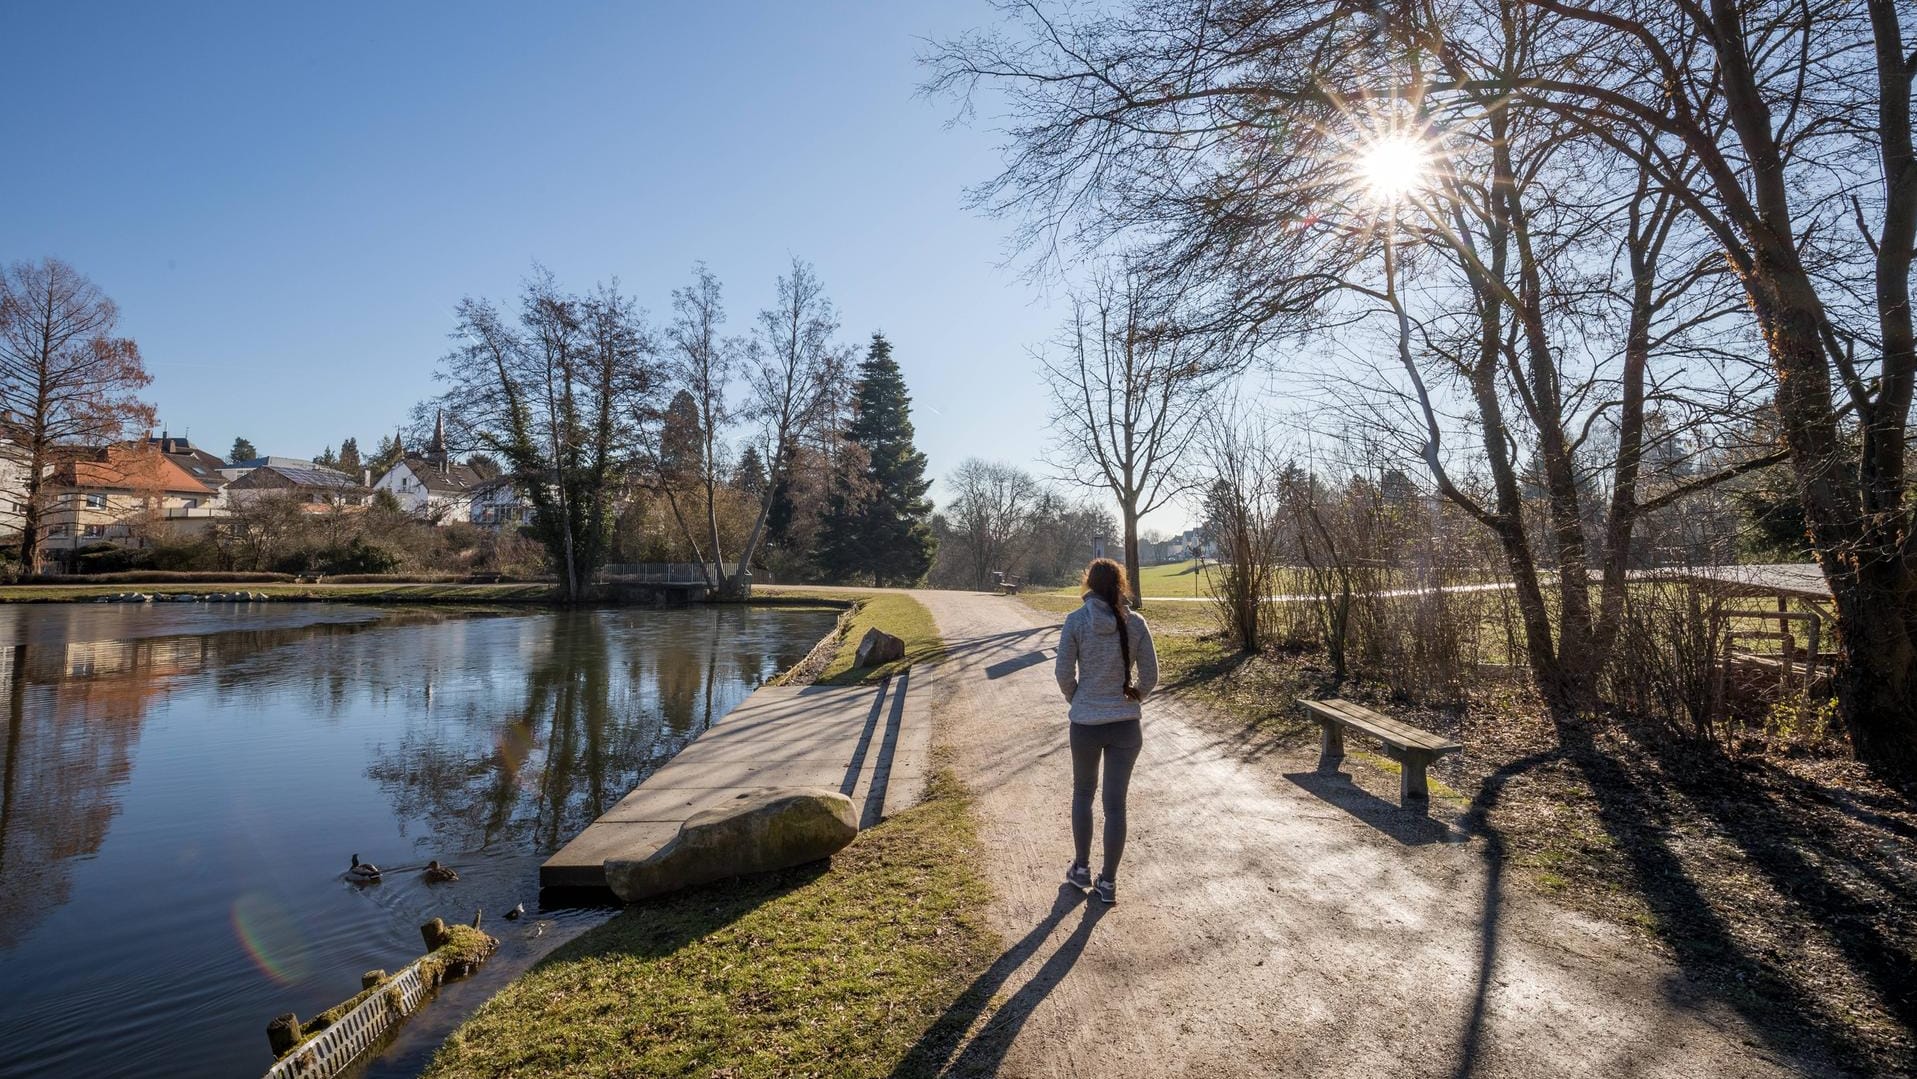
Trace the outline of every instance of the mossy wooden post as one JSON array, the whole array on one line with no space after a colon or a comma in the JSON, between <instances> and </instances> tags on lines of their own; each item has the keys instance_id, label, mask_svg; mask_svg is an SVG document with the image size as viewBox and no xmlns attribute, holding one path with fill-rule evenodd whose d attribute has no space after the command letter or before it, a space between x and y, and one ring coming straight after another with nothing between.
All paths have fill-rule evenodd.
<instances>
[{"instance_id":1,"label":"mossy wooden post","mask_svg":"<svg viewBox=\"0 0 1917 1079\"><path fill-rule=\"evenodd\" d=\"M275 1058L281 1057L298 1045L302 1034L300 1023L295 1013L289 1012L278 1016L269 1023L267 1030L270 1045Z\"/></svg>"}]
</instances>

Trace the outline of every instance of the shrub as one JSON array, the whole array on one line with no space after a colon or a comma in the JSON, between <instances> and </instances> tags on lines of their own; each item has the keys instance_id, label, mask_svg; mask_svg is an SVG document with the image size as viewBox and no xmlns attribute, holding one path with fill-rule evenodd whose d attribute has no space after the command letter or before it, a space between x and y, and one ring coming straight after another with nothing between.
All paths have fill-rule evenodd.
<instances>
[{"instance_id":1,"label":"shrub","mask_svg":"<svg viewBox=\"0 0 1917 1079\"><path fill-rule=\"evenodd\" d=\"M354 537L350 542L321 549L311 554L309 564L319 572L327 575L346 574L387 574L402 564L399 554L386 547L368 542L362 537Z\"/></svg>"}]
</instances>

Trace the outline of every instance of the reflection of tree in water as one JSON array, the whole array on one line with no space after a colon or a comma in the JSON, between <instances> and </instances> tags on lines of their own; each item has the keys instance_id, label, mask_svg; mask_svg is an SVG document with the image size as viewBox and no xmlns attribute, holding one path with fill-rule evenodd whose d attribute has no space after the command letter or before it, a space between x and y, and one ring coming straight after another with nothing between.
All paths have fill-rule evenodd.
<instances>
[{"instance_id":1,"label":"reflection of tree in water","mask_svg":"<svg viewBox=\"0 0 1917 1079\"><path fill-rule=\"evenodd\" d=\"M674 632L643 647L629 647L619 631L627 628L601 611L565 611L552 616L550 641L529 663L523 702L502 716L488 714L483 704L467 710L462 726L488 735L484 742L431 723L411 728L393 747L381 746L367 773L385 788L400 819L424 821L438 849L478 850L524 842L542 850L556 848L605 811L712 722L716 633Z\"/></svg>"},{"instance_id":2,"label":"reflection of tree in water","mask_svg":"<svg viewBox=\"0 0 1917 1079\"><path fill-rule=\"evenodd\" d=\"M13 947L45 916L70 898L72 860L99 852L120 806L120 790L131 775L131 760L147 711L184 676L195 676L260 651L323 634L356 632L360 626L327 624L268 630L189 633L129 639L95 639L115 626L94 616L90 621L65 611L40 611L15 616L14 644L0 648L0 686L4 686L4 742L0 744L0 951Z\"/></svg>"}]
</instances>

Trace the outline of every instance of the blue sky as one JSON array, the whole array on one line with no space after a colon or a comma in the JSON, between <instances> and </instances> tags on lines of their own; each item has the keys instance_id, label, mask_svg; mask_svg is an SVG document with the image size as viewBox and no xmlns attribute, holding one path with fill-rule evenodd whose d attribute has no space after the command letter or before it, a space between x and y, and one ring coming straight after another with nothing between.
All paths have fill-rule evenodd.
<instances>
[{"instance_id":1,"label":"blue sky","mask_svg":"<svg viewBox=\"0 0 1917 1079\"><path fill-rule=\"evenodd\" d=\"M723 278L734 331L744 333L792 255L812 260L841 310L848 342L885 330L915 398L919 441L940 476L972 454L1043 467L1045 404L1027 349L1053 333L1060 307L1003 263L1007 225L966 211L962 190L996 171L995 134L945 125L955 106L918 97L920 41L991 21L987 4L113 5L107 3L11 4L0 40L0 140L11 160L0 176L0 259L60 256L88 274L122 305L122 331L141 342L164 426L222 453L240 433L266 452L307 457L351 434L369 446L427 395L461 295L510 296L537 259L572 287L615 276L661 320L697 258Z\"/></svg>"}]
</instances>

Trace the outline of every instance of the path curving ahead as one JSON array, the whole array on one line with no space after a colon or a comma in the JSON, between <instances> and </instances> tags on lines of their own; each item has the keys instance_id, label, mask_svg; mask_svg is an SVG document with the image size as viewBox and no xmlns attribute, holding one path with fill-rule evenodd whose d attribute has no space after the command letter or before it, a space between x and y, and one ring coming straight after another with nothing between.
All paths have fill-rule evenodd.
<instances>
[{"instance_id":1,"label":"path curving ahead","mask_svg":"<svg viewBox=\"0 0 1917 1079\"><path fill-rule=\"evenodd\" d=\"M1069 857L1067 722L1051 669L1057 622L1012 599L961 593L920 592L949 644L949 658L922 678L942 740L977 799L985 870L997 896L988 917L1009 948L946 1018L970 1032L957 1047L929 1038L900 1073L1027 1076L1458 1076L1725 1077L1799 1074L1719 1004L1687 996L1680 972L1620 931L1499 883L1484 842L1297 767L1242 760L1173 699L1151 700L1132 797L1130 838L1116 909L1093 907L1059 882Z\"/></svg>"}]
</instances>

